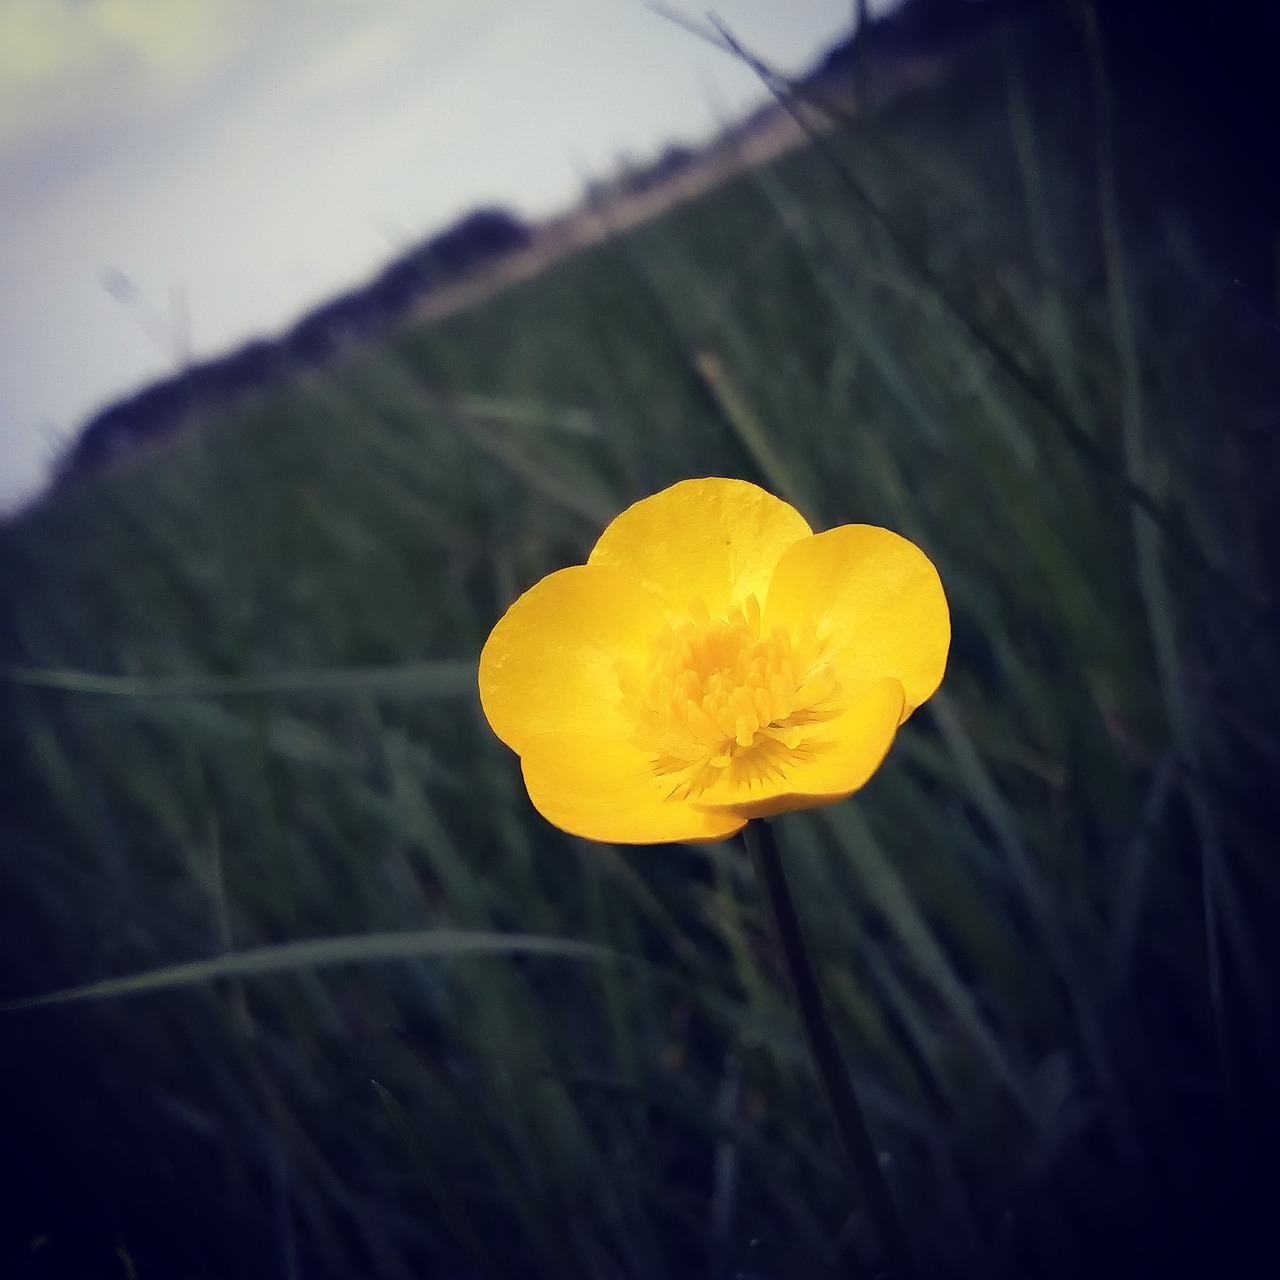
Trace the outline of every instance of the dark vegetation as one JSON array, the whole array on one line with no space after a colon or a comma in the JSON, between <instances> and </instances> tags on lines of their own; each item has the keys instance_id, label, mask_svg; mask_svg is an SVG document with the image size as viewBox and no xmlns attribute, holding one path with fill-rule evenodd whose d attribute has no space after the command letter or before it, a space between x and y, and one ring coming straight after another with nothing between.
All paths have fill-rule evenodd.
<instances>
[{"instance_id":1,"label":"dark vegetation","mask_svg":"<svg viewBox=\"0 0 1280 1280\"><path fill-rule=\"evenodd\" d=\"M583 553L620 506L688 474L743 474L794 500L817 526L864 519L902 529L937 561L954 610L954 650L944 691L905 727L883 771L851 803L779 821L778 837L887 1172L928 1275L955 1277L1270 1275L1276 1268L1280 767L1280 375L1265 179L1241 178L1216 130L1248 92L1235 87L1205 116L1169 97L1103 6L1101 70L1079 11L1048 3L970 45L946 77L644 227L438 324L408 326L253 392L131 467L86 476L0 532L0 971L12 995L157 970L163 989L3 1015L4 1157L21 1191L1 1202L11 1274L120 1275L198 1277L805 1277L874 1274L870 1240L801 1050L741 851L733 846L628 850L574 842L541 824L474 704L472 663L487 630L516 591ZM606 958L500 953L516 934L601 945ZM246 971L219 977L219 956L310 938L308 953L252 952Z\"/></svg>"},{"instance_id":2,"label":"dark vegetation","mask_svg":"<svg viewBox=\"0 0 1280 1280\"><path fill-rule=\"evenodd\" d=\"M355 344L382 337L430 292L457 281L529 243L530 229L516 216L497 208L472 211L451 227L386 267L371 283L334 298L303 318L280 338L251 341L231 354L187 368L100 412L87 423L76 442L56 467L55 484L63 484L174 432L195 417L228 412L240 398L338 358Z\"/></svg>"},{"instance_id":3,"label":"dark vegetation","mask_svg":"<svg viewBox=\"0 0 1280 1280\"><path fill-rule=\"evenodd\" d=\"M55 469L55 484L63 484L131 454L141 445L154 443L195 420L227 412L242 396L339 358L357 344L381 338L431 292L461 280L530 244L532 230L508 210L478 209L387 266L371 283L340 295L303 317L282 338L254 340L228 355L188 367L95 414ZM957 4L954 0L918 0L876 25L872 47L880 77L891 76L898 61L954 52L983 32L1008 5L1005 0L986 0L981 4ZM671 180L698 161L695 151L674 143L650 164L625 166L617 176L592 183L587 196L594 201L640 194ZM797 85L797 90L821 100L848 85L855 58L854 38L836 45ZM749 131L757 118L752 116L740 128Z\"/></svg>"}]
</instances>

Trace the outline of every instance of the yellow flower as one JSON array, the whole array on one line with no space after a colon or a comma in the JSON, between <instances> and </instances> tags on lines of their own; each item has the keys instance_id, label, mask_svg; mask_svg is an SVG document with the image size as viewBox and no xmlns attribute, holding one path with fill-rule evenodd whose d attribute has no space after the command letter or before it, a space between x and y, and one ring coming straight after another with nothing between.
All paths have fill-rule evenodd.
<instances>
[{"instance_id":1,"label":"yellow flower","mask_svg":"<svg viewBox=\"0 0 1280 1280\"><path fill-rule=\"evenodd\" d=\"M846 525L815 535L797 510L751 483L711 477L681 482L624 510L605 530L584 565L553 572L522 595L498 622L481 652L479 675L481 703L495 734L518 754L531 802L554 825L585 838L622 843L722 840L751 818L835 801L860 788L880 765L900 724L938 688L950 642L949 611L937 572L927 557L907 539L875 526Z\"/></svg>"}]
</instances>

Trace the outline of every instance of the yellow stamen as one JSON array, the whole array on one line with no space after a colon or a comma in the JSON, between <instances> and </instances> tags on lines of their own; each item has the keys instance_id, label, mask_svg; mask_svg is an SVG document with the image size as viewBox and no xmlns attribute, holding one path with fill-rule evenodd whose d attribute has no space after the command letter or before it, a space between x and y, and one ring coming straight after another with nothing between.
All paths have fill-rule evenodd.
<instances>
[{"instance_id":1,"label":"yellow stamen","mask_svg":"<svg viewBox=\"0 0 1280 1280\"><path fill-rule=\"evenodd\" d=\"M834 714L831 702L839 687L822 658L822 647L813 636L793 637L781 626L762 636L760 605L753 594L731 607L723 617L712 617L703 601L692 602L686 618L672 623L656 638L643 671L635 667L617 671L624 709L636 722L636 742L652 755L656 774L669 780L674 792L687 796L704 790L727 768L743 780L779 775L804 747L807 727Z\"/></svg>"}]
</instances>

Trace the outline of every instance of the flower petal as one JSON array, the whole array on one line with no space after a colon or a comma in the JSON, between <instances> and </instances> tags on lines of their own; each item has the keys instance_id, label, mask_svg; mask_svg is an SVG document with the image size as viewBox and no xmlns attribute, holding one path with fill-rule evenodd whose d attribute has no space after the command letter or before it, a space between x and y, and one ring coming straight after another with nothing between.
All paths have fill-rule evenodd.
<instances>
[{"instance_id":1,"label":"flower petal","mask_svg":"<svg viewBox=\"0 0 1280 1280\"><path fill-rule=\"evenodd\" d=\"M609 566L575 566L551 573L518 598L494 628L482 650L479 667L479 690L484 713L499 738L518 753L529 736L549 732L582 732L627 739L635 726L621 714L618 661L643 662L665 622L657 602L633 580Z\"/></svg>"},{"instance_id":2,"label":"flower petal","mask_svg":"<svg viewBox=\"0 0 1280 1280\"><path fill-rule=\"evenodd\" d=\"M845 525L790 545L779 560L768 591L764 622L767 629L781 622L797 635L813 634L827 645L840 686L853 697L864 683L884 677L896 677L905 689L904 720L936 691L944 672L950 641L950 620L947 602L935 566L916 545L895 533L870 525Z\"/></svg>"},{"instance_id":3,"label":"flower petal","mask_svg":"<svg viewBox=\"0 0 1280 1280\"><path fill-rule=\"evenodd\" d=\"M644 844L682 841L700 843L722 840L740 829L747 819L735 813L700 810L684 801L669 799L669 789L654 776L650 757L625 740L566 733L539 734L525 741L521 762L526 788L536 809L552 824L582 838L615 843Z\"/></svg>"},{"instance_id":4,"label":"flower petal","mask_svg":"<svg viewBox=\"0 0 1280 1280\"><path fill-rule=\"evenodd\" d=\"M839 801L864 785L880 766L895 737L904 704L903 686L896 679L883 678L866 685L851 705L838 716L813 727L789 758L780 758L777 769L763 778L757 770L736 777L731 770L698 797L697 805L714 813L732 812L749 819Z\"/></svg>"},{"instance_id":5,"label":"flower petal","mask_svg":"<svg viewBox=\"0 0 1280 1280\"><path fill-rule=\"evenodd\" d=\"M589 557L589 565L612 566L637 578L673 611L684 611L697 599L704 602L713 616L722 616L733 603L741 604L750 593L763 603L775 565L787 547L812 534L807 522L793 507L754 485L735 479L709 478L682 481L625 509L604 531Z\"/></svg>"}]
</instances>

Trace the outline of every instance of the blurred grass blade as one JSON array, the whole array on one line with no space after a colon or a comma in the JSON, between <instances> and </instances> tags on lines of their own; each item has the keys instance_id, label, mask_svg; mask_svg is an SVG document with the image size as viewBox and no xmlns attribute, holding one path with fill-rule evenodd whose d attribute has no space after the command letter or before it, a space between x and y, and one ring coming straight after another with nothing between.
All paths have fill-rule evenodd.
<instances>
[{"instance_id":1,"label":"blurred grass blade","mask_svg":"<svg viewBox=\"0 0 1280 1280\"><path fill-rule=\"evenodd\" d=\"M571 940L530 935L441 930L378 933L316 939L264 946L164 967L124 977L98 981L37 996L27 997L0 1003L0 1013L188 987L227 977L257 977L276 973L305 971L329 965L384 962L429 957L542 955L592 961L625 959L603 947Z\"/></svg>"},{"instance_id":2,"label":"blurred grass blade","mask_svg":"<svg viewBox=\"0 0 1280 1280\"><path fill-rule=\"evenodd\" d=\"M707 1106L703 1100L620 1079L582 1073L554 1072L555 1077L574 1090L595 1092L629 1102L638 1102L669 1115L703 1135L711 1144L731 1144L741 1158L764 1183L769 1193L791 1216L797 1230L816 1251L823 1254L831 1245L830 1235L819 1220L819 1208L806 1200L799 1190L795 1170L787 1167L775 1145L734 1115L727 1116L717 1107ZM824 1170L834 1165L822 1154L811 1150L803 1153L813 1159L814 1165Z\"/></svg>"},{"instance_id":3,"label":"blurred grass blade","mask_svg":"<svg viewBox=\"0 0 1280 1280\"><path fill-rule=\"evenodd\" d=\"M480 1273L489 1280L506 1280L507 1273L489 1248L483 1236L472 1220L465 1203L454 1191L447 1175L434 1159L424 1142L420 1141L403 1106L385 1086L376 1080L372 1080L373 1087L428 1190L439 1208L444 1221L455 1234Z\"/></svg>"},{"instance_id":4,"label":"blurred grass blade","mask_svg":"<svg viewBox=\"0 0 1280 1280\"><path fill-rule=\"evenodd\" d=\"M978 750L953 698L945 691L938 692L928 705L975 803L992 828L1018 884L1032 912L1048 952L1067 993L1081 1043L1104 1098L1119 1154L1133 1167L1141 1164L1141 1150L1127 1099L1113 1063L1112 1054L1091 995L1065 931L1056 902L1029 857L1013 813Z\"/></svg>"},{"instance_id":5,"label":"blurred grass blade","mask_svg":"<svg viewBox=\"0 0 1280 1280\"><path fill-rule=\"evenodd\" d=\"M5 674L15 684L114 697L174 699L226 696L293 694L329 696L370 695L442 698L469 696L475 692L476 664L468 659L446 659L367 668L337 668L265 673L261 675L221 677L154 677L105 675L83 671L12 667Z\"/></svg>"},{"instance_id":6,"label":"blurred grass blade","mask_svg":"<svg viewBox=\"0 0 1280 1280\"><path fill-rule=\"evenodd\" d=\"M1277 1032L1270 994L1252 942L1242 924L1232 870L1226 860L1214 811L1204 795L1198 716L1186 677L1173 594L1162 558L1161 528L1147 511L1134 507L1131 512L1138 578L1166 716L1184 766L1182 778L1201 856L1208 990L1213 1014L1229 1124L1238 1126L1223 989L1222 933L1224 929L1238 960L1246 996L1252 1005L1257 1030L1272 1064L1277 1056ZM1130 480L1150 492L1154 487L1157 461L1148 442L1146 396L1117 196L1112 116L1100 40L1092 7L1085 10L1098 121L1099 191L1108 307L1121 376L1120 410L1125 466Z\"/></svg>"},{"instance_id":7,"label":"blurred grass blade","mask_svg":"<svg viewBox=\"0 0 1280 1280\"><path fill-rule=\"evenodd\" d=\"M514 426L548 429L576 436L589 437L599 435L599 430L592 413L582 409L551 406L529 400L476 394L462 395L452 402L457 411L472 417Z\"/></svg>"},{"instance_id":8,"label":"blurred grass blade","mask_svg":"<svg viewBox=\"0 0 1280 1280\"><path fill-rule=\"evenodd\" d=\"M867 893L896 933L919 971L935 989L987 1061L990 1068L1028 1121L1036 1118L1030 1089L979 1013L977 1003L943 951L918 906L855 805L847 804L819 810L819 816L855 868Z\"/></svg>"},{"instance_id":9,"label":"blurred grass blade","mask_svg":"<svg viewBox=\"0 0 1280 1280\"><path fill-rule=\"evenodd\" d=\"M529 1236L554 1268L551 1274L558 1280L592 1280L565 1227L537 1186L533 1184L508 1135L497 1125L493 1116L482 1113L469 1094L435 1056L404 1031L396 1030L397 1039L430 1076L442 1095L449 1099L454 1116L466 1129L474 1149L483 1153L511 1201Z\"/></svg>"},{"instance_id":10,"label":"blurred grass blade","mask_svg":"<svg viewBox=\"0 0 1280 1280\"><path fill-rule=\"evenodd\" d=\"M798 477L793 467L776 447L739 386L734 381L719 356L714 351L704 350L695 355L694 365L706 387L714 398L744 447L760 469L762 476L775 491L789 501L809 519L816 519L817 508L812 495Z\"/></svg>"},{"instance_id":11,"label":"blurred grass blade","mask_svg":"<svg viewBox=\"0 0 1280 1280\"><path fill-rule=\"evenodd\" d=\"M1129 842L1119 886L1108 945L1108 969L1111 993L1118 998L1128 985L1139 929L1140 916L1147 894L1154 831L1173 791L1176 777L1177 757L1174 750L1166 752L1152 778L1140 821Z\"/></svg>"},{"instance_id":12,"label":"blurred grass blade","mask_svg":"<svg viewBox=\"0 0 1280 1280\"><path fill-rule=\"evenodd\" d=\"M726 1135L720 1137L714 1146L712 1190L708 1229L713 1255L713 1274L723 1273L730 1243L739 1176L739 1151L733 1141ZM717 1123L725 1129L730 1126L739 1104L741 1081L740 1063L736 1053L731 1052L726 1062L724 1076L716 1096L715 1113Z\"/></svg>"},{"instance_id":13,"label":"blurred grass blade","mask_svg":"<svg viewBox=\"0 0 1280 1280\"><path fill-rule=\"evenodd\" d=\"M498 461L549 500L595 526L603 526L617 514L618 504L597 485L587 483L580 474L576 481L563 475L563 469L543 460L530 448L515 444L501 433L474 420L460 419L459 428L468 442L481 452Z\"/></svg>"}]
</instances>

